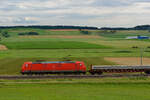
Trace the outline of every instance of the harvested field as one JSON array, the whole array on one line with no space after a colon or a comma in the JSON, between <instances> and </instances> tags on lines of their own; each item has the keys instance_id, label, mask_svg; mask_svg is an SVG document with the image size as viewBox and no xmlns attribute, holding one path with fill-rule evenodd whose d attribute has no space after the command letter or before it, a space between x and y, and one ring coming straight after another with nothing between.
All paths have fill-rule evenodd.
<instances>
[{"instance_id":1,"label":"harvested field","mask_svg":"<svg viewBox=\"0 0 150 100\"><path fill-rule=\"evenodd\" d=\"M105 60L110 61L116 63L120 65L140 65L141 63L141 58L139 57L127 57L115 58L111 58L113 57L107 58L108 57L104 58ZM150 65L150 58L143 58L143 65Z\"/></svg>"},{"instance_id":2,"label":"harvested field","mask_svg":"<svg viewBox=\"0 0 150 100\"><path fill-rule=\"evenodd\" d=\"M71 39L75 38L80 39L80 38L83 39L81 38L85 39L96 38L94 39L98 38L102 38L100 36L94 35L66 35L68 36L62 35L45 35L41 36L20 36L20 38L58 38Z\"/></svg>"},{"instance_id":3,"label":"harvested field","mask_svg":"<svg viewBox=\"0 0 150 100\"><path fill-rule=\"evenodd\" d=\"M49 29L49 31L81 31L78 29ZM88 31L98 31L96 30L91 30L87 29L83 29L81 30Z\"/></svg>"},{"instance_id":4,"label":"harvested field","mask_svg":"<svg viewBox=\"0 0 150 100\"><path fill-rule=\"evenodd\" d=\"M0 50L7 50L8 48L6 46L2 45L0 45Z\"/></svg>"},{"instance_id":5,"label":"harvested field","mask_svg":"<svg viewBox=\"0 0 150 100\"><path fill-rule=\"evenodd\" d=\"M79 29L48 29L51 31L79 31Z\"/></svg>"}]
</instances>

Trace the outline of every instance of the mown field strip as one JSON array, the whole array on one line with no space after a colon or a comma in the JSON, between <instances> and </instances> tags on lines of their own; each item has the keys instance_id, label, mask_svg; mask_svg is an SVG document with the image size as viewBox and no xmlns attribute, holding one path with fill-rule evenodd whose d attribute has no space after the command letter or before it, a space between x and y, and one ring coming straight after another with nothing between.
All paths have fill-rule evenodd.
<instances>
[{"instance_id":1,"label":"mown field strip","mask_svg":"<svg viewBox=\"0 0 150 100\"><path fill-rule=\"evenodd\" d=\"M45 83L47 84L33 84L35 83L27 84L12 84L2 83L4 84L0 84L0 100L91 100L91 98L94 100L149 100L150 96L149 94L150 92L150 85L147 83L139 83L141 84L135 83L115 83L117 84L111 83L101 83L103 84L95 83L84 83L86 84L81 83L69 84L64 83L58 84L55 83L51 84Z\"/></svg>"},{"instance_id":2,"label":"mown field strip","mask_svg":"<svg viewBox=\"0 0 150 100\"><path fill-rule=\"evenodd\" d=\"M106 48L112 48L107 46L102 45L89 43L85 42L69 41L23 41L21 42L2 42L2 44L3 44L10 49L99 49L104 48L108 49Z\"/></svg>"}]
</instances>

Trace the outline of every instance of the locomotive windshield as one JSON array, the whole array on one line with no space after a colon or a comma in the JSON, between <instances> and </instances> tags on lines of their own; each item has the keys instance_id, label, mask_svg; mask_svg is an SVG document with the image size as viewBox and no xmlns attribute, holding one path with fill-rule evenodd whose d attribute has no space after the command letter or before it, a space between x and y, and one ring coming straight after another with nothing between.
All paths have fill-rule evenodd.
<instances>
[{"instance_id":1,"label":"locomotive windshield","mask_svg":"<svg viewBox=\"0 0 150 100\"><path fill-rule=\"evenodd\" d=\"M28 67L28 64L25 64L25 67Z\"/></svg>"}]
</instances>

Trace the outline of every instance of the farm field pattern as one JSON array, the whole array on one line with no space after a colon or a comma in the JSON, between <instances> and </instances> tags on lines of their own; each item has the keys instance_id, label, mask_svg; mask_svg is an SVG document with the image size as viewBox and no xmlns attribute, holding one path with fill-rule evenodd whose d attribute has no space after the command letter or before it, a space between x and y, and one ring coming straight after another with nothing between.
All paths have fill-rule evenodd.
<instances>
[{"instance_id":1,"label":"farm field pattern","mask_svg":"<svg viewBox=\"0 0 150 100\"><path fill-rule=\"evenodd\" d=\"M46 60L51 61L57 61L74 60L84 61L88 68L91 64L98 65L137 65L141 55L140 53L143 49L143 64L149 64L150 58L150 40L126 40L125 37L130 36L145 35L150 36L149 31L118 31L114 34L104 34L102 30L96 31L98 30L88 31L91 33L87 35L83 34L78 30L52 30L30 29L25 29L19 28L15 29L5 29L1 31L8 31L10 38L3 38L0 42L0 75L20 75L20 71L22 64L26 61ZM140 77L138 78L115 78L93 79L68 79L38 80L0 80L0 100L92 100L97 100L101 99L110 100L149 100L150 98L149 94L150 90L150 79L145 77ZM21 32L29 32L31 31L37 32L41 35L35 36L18 36L17 34Z\"/></svg>"},{"instance_id":2,"label":"farm field pattern","mask_svg":"<svg viewBox=\"0 0 150 100\"><path fill-rule=\"evenodd\" d=\"M89 34L86 35L81 33L79 30L52 30L32 29L25 29L19 28L15 29L5 29L1 31L6 31L10 34L10 38L3 38L0 42L0 69L1 67L0 74L3 75L14 75L19 74L21 66L25 61L47 60L51 61L68 60L80 60L85 62L88 67L90 64L103 65L109 65L122 64L112 60L106 59L104 58L120 57L130 59L131 56L131 63L132 61L132 57L140 57L141 53L141 48L144 48L144 51L143 56L148 59L150 56L150 50L149 46L150 46L149 40L126 40L125 38L128 36L136 36L140 34L149 36L149 32L147 31L116 31L118 32L112 34L110 33L106 33L104 34L102 30L89 30ZM37 32L41 35L33 36L18 36L18 33L23 32L29 32L31 31ZM136 46L137 48L132 48Z\"/></svg>"}]
</instances>

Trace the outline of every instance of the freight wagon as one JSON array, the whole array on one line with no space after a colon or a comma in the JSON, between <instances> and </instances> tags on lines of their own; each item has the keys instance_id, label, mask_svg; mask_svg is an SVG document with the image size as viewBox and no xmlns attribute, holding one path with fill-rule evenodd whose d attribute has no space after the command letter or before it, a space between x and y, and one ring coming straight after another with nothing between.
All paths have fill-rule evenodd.
<instances>
[{"instance_id":1,"label":"freight wagon","mask_svg":"<svg viewBox=\"0 0 150 100\"><path fill-rule=\"evenodd\" d=\"M116 73L131 72L145 72L146 74L150 74L150 66L134 66L120 65L112 65L114 66L110 65L98 65L100 66L95 65L91 65L90 69L89 70L89 71L92 75L97 74L101 74L105 72L106 73Z\"/></svg>"},{"instance_id":2,"label":"freight wagon","mask_svg":"<svg viewBox=\"0 0 150 100\"><path fill-rule=\"evenodd\" d=\"M83 62L79 61L56 61L54 62L25 62L22 67L21 73L24 74L59 74L63 73L64 74L73 74L71 73L78 74L82 73L85 74L86 72L86 67Z\"/></svg>"}]
</instances>

